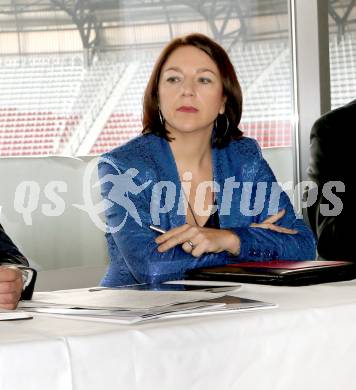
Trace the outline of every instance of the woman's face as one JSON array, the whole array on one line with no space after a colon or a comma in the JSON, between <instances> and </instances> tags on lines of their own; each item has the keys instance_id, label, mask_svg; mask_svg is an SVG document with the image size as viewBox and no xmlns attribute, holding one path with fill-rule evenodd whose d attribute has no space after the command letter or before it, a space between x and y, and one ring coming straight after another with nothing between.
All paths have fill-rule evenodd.
<instances>
[{"instance_id":1,"label":"woman's face","mask_svg":"<svg viewBox=\"0 0 356 390\"><path fill-rule=\"evenodd\" d=\"M160 109L166 122L166 129L173 135L178 133L176 132L189 133L199 131L211 131L215 120L219 113L223 115L225 108L225 103L226 99L223 93L223 87L220 73L216 64L205 52L193 46L183 46L172 52L163 66L160 77L158 88Z\"/></svg>"}]
</instances>

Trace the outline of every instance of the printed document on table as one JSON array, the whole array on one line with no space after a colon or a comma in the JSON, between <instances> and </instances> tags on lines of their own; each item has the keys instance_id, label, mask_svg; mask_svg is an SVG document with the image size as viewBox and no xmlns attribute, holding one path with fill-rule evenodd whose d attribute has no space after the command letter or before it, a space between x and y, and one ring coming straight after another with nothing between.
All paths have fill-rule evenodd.
<instances>
[{"instance_id":1,"label":"printed document on table","mask_svg":"<svg viewBox=\"0 0 356 390\"><path fill-rule=\"evenodd\" d=\"M203 310L210 310L224 306L224 303L196 302L192 302L182 304L172 305L161 307L153 308L149 310L117 310L95 309L77 309L63 308L62 306L42 307L24 309L32 312L37 315L45 315L57 317L64 317L73 319L77 319L93 321L112 322L124 324L132 324L149 320L162 318L169 314L176 313L185 314L183 313L200 312Z\"/></svg>"},{"instance_id":2,"label":"printed document on table","mask_svg":"<svg viewBox=\"0 0 356 390\"><path fill-rule=\"evenodd\" d=\"M60 305L65 305L73 307L82 308L129 310L148 310L153 308L191 302L204 301L208 301L212 299L226 295L226 292L218 293L214 293L202 291L147 291L125 290L110 290L89 291L86 289L79 289L77 290L68 290L49 292L38 292L34 294L33 303L38 307L42 305L48 306L49 304Z\"/></svg>"},{"instance_id":3,"label":"printed document on table","mask_svg":"<svg viewBox=\"0 0 356 390\"><path fill-rule=\"evenodd\" d=\"M200 302L181 304L152 309L144 311L135 310L131 311L119 311L111 310L109 316L106 310L66 309L58 308L30 309L35 311L34 315L43 315L91 321L108 322L128 325L148 322L160 320L174 319L195 316L201 316L242 312L252 310L269 309L277 307L277 305L265 302L230 296L225 296L205 302Z\"/></svg>"},{"instance_id":4,"label":"printed document on table","mask_svg":"<svg viewBox=\"0 0 356 390\"><path fill-rule=\"evenodd\" d=\"M31 314L23 311L16 310L12 310L0 309L0 321L11 320L29 319L33 318Z\"/></svg>"}]
</instances>

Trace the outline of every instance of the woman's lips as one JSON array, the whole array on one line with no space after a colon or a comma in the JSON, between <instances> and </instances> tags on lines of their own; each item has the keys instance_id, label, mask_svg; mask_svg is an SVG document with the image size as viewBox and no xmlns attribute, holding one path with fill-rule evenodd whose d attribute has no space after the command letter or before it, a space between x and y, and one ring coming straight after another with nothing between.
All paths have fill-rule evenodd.
<instances>
[{"instance_id":1,"label":"woman's lips","mask_svg":"<svg viewBox=\"0 0 356 390\"><path fill-rule=\"evenodd\" d=\"M191 113L195 113L199 111L194 107L192 106L182 106L180 107L176 110L180 112Z\"/></svg>"}]
</instances>

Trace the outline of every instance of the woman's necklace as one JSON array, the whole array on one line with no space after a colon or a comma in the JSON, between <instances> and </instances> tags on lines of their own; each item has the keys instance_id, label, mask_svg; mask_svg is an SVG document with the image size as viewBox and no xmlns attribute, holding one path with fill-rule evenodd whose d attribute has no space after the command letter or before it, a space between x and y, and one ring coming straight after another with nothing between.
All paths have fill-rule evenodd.
<instances>
[{"instance_id":1,"label":"woman's necklace","mask_svg":"<svg viewBox=\"0 0 356 390\"><path fill-rule=\"evenodd\" d=\"M182 187L182 191L187 202L188 206L193 218L196 225L196 226L200 226L196 218L195 213L193 209L185 192Z\"/></svg>"}]
</instances>

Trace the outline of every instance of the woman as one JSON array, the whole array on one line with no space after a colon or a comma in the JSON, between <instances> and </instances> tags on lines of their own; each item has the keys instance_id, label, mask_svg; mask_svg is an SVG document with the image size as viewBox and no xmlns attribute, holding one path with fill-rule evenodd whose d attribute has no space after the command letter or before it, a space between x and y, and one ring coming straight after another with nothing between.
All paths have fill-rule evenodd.
<instances>
[{"instance_id":1,"label":"woman","mask_svg":"<svg viewBox=\"0 0 356 390\"><path fill-rule=\"evenodd\" d=\"M143 135L104 155L98 165L102 186L102 196L110 206L106 213L108 229L107 238L111 263L102 282L103 286L115 286L140 282L156 282L182 278L187 270L245 260L296 259L315 259L315 242L311 231L295 215L287 195L278 187L274 176L255 141L244 137L238 128L242 107L242 94L234 69L224 49L203 34L192 34L172 41L163 51L154 68L145 92L143 112ZM167 233L161 235L150 229L150 225L157 225Z\"/></svg>"}]
</instances>

